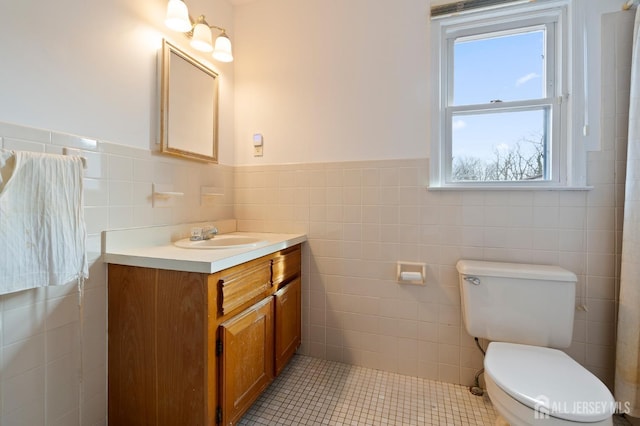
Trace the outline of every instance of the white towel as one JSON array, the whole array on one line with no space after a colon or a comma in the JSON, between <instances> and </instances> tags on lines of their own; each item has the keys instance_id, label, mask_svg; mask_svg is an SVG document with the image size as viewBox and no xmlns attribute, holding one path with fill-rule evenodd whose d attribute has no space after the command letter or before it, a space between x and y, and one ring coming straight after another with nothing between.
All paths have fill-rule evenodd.
<instances>
[{"instance_id":1,"label":"white towel","mask_svg":"<svg viewBox=\"0 0 640 426\"><path fill-rule=\"evenodd\" d=\"M14 151L0 150L0 295L27 289L52 285L62 285L78 280L80 285L88 276L88 269L86 253L86 230L83 211L83 166L81 157Z\"/></svg>"}]
</instances>

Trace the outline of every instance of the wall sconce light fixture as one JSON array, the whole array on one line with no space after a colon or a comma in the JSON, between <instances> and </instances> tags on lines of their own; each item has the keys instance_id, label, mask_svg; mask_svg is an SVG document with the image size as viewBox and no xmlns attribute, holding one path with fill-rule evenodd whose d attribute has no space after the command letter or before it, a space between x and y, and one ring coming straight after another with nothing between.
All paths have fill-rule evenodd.
<instances>
[{"instance_id":1,"label":"wall sconce light fixture","mask_svg":"<svg viewBox=\"0 0 640 426\"><path fill-rule=\"evenodd\" d=\"M213 25L209 25L206 21L204 16L200 15L196 21L190 17L187 6L182 0L169 0L166 13L165 25L169 28L176 31L184 33L191 38L190 45L195 49L204 52L211 52L214 59L223 62L229 62L233 61L232 49L231 42L226 33L224 28ZM216 29L220 32L213 45L211 29Z\"/></svg>"}]
</instances>

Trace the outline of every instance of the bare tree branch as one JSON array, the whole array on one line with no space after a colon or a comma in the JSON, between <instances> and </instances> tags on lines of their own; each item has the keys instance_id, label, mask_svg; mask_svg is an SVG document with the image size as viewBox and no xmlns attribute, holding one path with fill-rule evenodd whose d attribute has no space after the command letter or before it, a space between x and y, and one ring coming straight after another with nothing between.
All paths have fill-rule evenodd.
<instances>
[{"instance_id":1,"label":"bare tree branch","mask_svg":"<svg viewBox=\"0 0 640 426\"><path fill-rule=\"evenodd\" d=\"M508 150L494 148L494 160L488 163L477 157L462 157L453 159L452 170L452 180L457 181L514 181L542 179L544 175L545 153L544 137L540 136L531 139L523 138Z\"/></svg>"}]
</instances>

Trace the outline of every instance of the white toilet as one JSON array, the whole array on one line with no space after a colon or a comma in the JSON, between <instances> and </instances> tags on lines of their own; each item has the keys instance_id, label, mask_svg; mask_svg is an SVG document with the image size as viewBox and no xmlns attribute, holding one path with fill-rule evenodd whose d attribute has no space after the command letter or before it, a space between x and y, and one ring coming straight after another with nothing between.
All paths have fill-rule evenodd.
<instances>
[{"instance_id":1,"label":"white toilet","mask_svg":"<svg viewBox=\"0 0 640 426\"><path fill-rule=\"evenodd\" d=\"M607 387L595 376L563 352L553 348L567 348L572 341L576 276L567 270L554 266L460 260L456 265L459 273L463 316L466 329L470 335L490 341L484 361L486 387L490 398L500 417L495 424L526 425L612 425L612 416L615 411L614 399Z\"/></svg>"}]
</instances>

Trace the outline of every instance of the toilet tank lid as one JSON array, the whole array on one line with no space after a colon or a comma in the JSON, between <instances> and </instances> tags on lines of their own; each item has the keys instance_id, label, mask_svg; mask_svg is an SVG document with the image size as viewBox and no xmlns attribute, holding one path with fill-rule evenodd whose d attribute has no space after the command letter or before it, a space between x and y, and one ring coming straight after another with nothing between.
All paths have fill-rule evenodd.
<instances>
[{"instance_id":1,"label":"toilet tank lid","mask_svg":"<svg viewBox=\"0 0 640 426\"><path fill-rule=\"evenodd\" d=\"M558 266L552 265L542 265L498 262L471 260L459 260L456 265L458 272L465 275L484 276L542 280L576 282L577 278L574 273Z\"/></svg>"}]
</instances>

